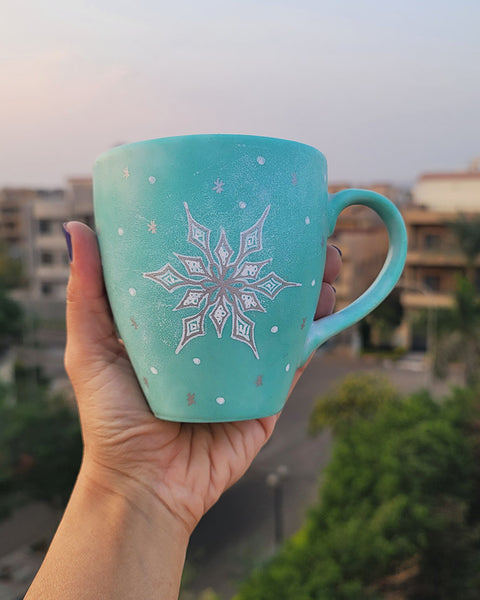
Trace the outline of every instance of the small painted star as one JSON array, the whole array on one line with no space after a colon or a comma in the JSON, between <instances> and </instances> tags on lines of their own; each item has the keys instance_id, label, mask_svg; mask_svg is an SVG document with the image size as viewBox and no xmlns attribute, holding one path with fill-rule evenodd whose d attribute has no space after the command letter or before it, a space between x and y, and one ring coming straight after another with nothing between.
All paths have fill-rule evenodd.
<instances>
[{"instance_id":1,"label":"small painted star","mask_svg":"<svg viewBox=\"0 0 480 600\"><path fill-rule=\"evenodd\" d=\"M155 220L151 220L148 225L148 231L154 234L157 232L157 226Z\"/></svg>"},{"instance_id":2,"label":"small painted star","mask_svg":"<svg viewBox=\"0 0 480 600\"><path fill-rule=\"evenodd\" d=\"M147 388L149 387L149 383L147 378L145 377L143 377L143 381L144 383Z\"/></svg>"},{"instance_id":3,"label":"small painted star","mask_svg":"<svg viewBox=\"0 0 480 600\"><path fill-rule=\"evenodd\" d=\"M125 167L123 170L123 176L126 180L130 175L128 167Z\"/></svg>"},{"instance_id":4,"label":"small painted star","mask_svg":"<svg viewBox=\"0 0 480 600\"><path fill-rule=\"evenodd\" d=\"M133 316L131 318L130 316L131 323L133 327L137 330L138 329L138 325Z\"/></svg>"},{"instance_id":5,"label":"small painted star","mask_svg":"<svg viewBox=\"0 0 480 600\"><path fill-rule=\"evenodd\" d=\"M187 398L188 405L190 406L193 404L195 404L195 393L188 393Z\"/></svg>"},{"instance_id":6,"label":"small painted star","mask_svg":"<svg viewBox=\"0 0 480 600\"><path fill-rule=\"evenodd\" d=\"M297 178L297 174L296 173L292 173L292 185L295 186L296 186L298 182Z\"/></svg>"},{"instance_id":7,"label":"small painted star","mask_svg":"<svg viewBox=\"0 0 480 600\"><path fill-rule=\"evenodd\" d=\"M257 387L259 387L263 385L263 375L259 375L257 378L255 383Z\"/></svg>"},{"instance_id":8,"label":"small painted star","mask_svg":"<svg viewBox=\"0 0 480 600\"><path fill-rule=\"evenodd\" d=\"M223 188L224 184L225 185L223 181L220 180L220 178L216 178L218 179L214 182L214 187L211 189L217 193L220 193L224 191Z\"/></svg>"},{"instance_id":9,"label":"small painted star","mask_svg":"<svg viewBox=\"0 0 480 600\"><path fill-rule=\"evenodd\" d=\"M303 318L301 326L302 331L305 327L306 321L306 318Z\"/></svg>"}]
</instances>

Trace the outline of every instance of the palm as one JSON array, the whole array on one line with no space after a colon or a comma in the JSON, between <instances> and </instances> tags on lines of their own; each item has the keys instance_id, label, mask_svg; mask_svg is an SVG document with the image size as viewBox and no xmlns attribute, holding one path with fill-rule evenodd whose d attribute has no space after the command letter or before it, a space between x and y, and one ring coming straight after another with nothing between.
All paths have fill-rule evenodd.
<instances>
[{"instance_id":1,"label":"palm","mask_svg":"<svg viewBox=\"0 0 480 600\"><path fill-rule=\"evenodd\" d=\"M95 403L80 408L83 424L87 454L104 468L112 469L126 476L138 479L192 528L201 517L216 501L225 489L234 483L245 471L272 432L277 417L230 423L204 424L177 423L159 420L149 411L128 359L117 340L110 339L102 356L107 357L113 352L117 359L97 366L101 376L91 381L88 392L89 397L95 398Z\"/></svg>"}]
</instances>

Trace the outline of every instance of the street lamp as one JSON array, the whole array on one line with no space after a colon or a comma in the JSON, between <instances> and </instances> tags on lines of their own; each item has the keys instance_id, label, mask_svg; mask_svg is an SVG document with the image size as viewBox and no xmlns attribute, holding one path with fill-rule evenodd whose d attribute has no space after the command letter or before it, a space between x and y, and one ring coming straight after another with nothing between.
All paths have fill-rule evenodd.
<instances>
[{"instance_id":1,"label":"street lamp","mask_svg":"<svg viewBox=\"0 0 480 600\"><path fill-rule=\"evenodd\" d=\"M271 488L273 492L273 506L274 528L274 540L276 550L283 542L284 537L283 516L283 483L288 478L289 472L288 467L284 465L279 465L275 471L268 474L266 480L267 486Z\"/></svg>"}]
</instances>

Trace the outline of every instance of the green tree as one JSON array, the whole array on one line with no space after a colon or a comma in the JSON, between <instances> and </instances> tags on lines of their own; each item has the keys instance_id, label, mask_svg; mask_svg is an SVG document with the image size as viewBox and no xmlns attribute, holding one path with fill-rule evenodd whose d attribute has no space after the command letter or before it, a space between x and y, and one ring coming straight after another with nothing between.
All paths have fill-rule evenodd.
<instances>
[{"instance_id":1,"label":"green tree","mask_svg":"<svg viewBox=\"0 0 480 600\"><path fill-rule=\"evenodd\" d=\"M9 297L7 290L0 280L0 353L12 344L21 341L23 322L23 311L20 305Z\"/></svg>"},{"instance_id":2,"label":"green tree","mask_svg":"<svg viewBox=\"0 0 480 600\"><path fill-rule=\"evenodd\" d=\"M4 241L0 241L0 280L7 289L10 289L22 286L25 282L22 262L20 258L13 258L9 255L7 247Z\"/></svg>"},{"instance_id":3,"label":"green tree","mask_svg":"<svg viewBox=\"0 0 480 600\"><path fill-rule=\"evenodd\" d=\"M445 377L448 372L448 367L451 362L458 362L464 365L465 385L470 386L477 386L480 380L480 303L473 284L466 277L458 277L454 305L451 310L443 311L438 315L437 324L437 346L435 354L434 369L437 376Z\"/></svg>"},{"instance_id":4,"label":"green tree","mask_svg":"<svg viewBox=\"0 0 480 600\"><path fill-rule=\"evenodd\" d=\"M316 400L309 422L308 430L311 435L315 435L325 428L329 428L336 434L344 433L358 422L358 418L369 419L375 416L381 406L398 400L398 393L387 378L371 373L350 373L337 386Z\"/></svg>"},{"instance_id":5,"label":"green tree","mask_svg":"<svg viewBox=\"0 0 480 600\"><path fill-rule=\"evenodd\" d=\"M455 235L460 248L467 261L467 277L474 283L474 273L476 260L480 254L480 215L471 215L467 218L464 214L460 214L457 220L449 224L449 228Z\"/></svg>"},{"instance_id":6,"label":"green tree","mask_svg":"<svg viewBox=\"0 0 480 600\"><path fill-rule=\"evenodd\" d=\"M387 297L374 311L363 320L368 325L361 330L365 336L363 343L365 348L371 347L371 332L376 330L380 347L389 349L392 345L392 337L395 330L401 323L403 318L403 306L400 300L400 290L396 288Z\"/></svg>"},{"instance_id":7,"label":"green tree","mask_svg":"<svg viewBox=\"0 0 480 600\"><path fill-rule=\"evenodd\" d=\"M480 480L478 462L475 455L476 434L471 424L476 418L474 396L470 390L458 390L438 404L425 392L379 404L377 412L358 419L336 434L331 462L326 471L318 503L310 512L304 526L267 565L253 573L240 590L236 600L311 600L379 600L394 591L411 600L473 600L480 596L480 516L473 509L478 503L476 482ZM365 389L372 385L369 379Z\"/></svg>"},{"instance_id":8,"label":"green tree","mask_svg":"<svg viewBox=\"0 0 480 600\"><path fill-rule=\"evenodd\" d=\"M31 397L11 407L5 400L6 385L2 387L4 394L0 394L0 516L5 516L11 507L29 499L45 500L55 507L62 507L68 499L79 469L82 453L82 442L78 417L61 397L49 398L45 392L36 397Z\"/></svg>"}]
</instances>

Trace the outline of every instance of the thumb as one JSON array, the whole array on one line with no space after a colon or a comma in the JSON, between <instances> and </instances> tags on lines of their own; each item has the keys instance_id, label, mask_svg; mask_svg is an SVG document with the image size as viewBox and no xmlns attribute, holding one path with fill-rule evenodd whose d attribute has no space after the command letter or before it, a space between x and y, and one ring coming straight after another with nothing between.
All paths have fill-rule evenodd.
<instances>
[{"instance_id":1,"label":"thumb","mask_svg":"<svg viewBox=\"0 0 480 600\"><path fill-rule=\"evenodd\" d=\"M98 246L95 233L85 224L78 222L69 222L64 225L64 230L71 256L71 268L67 291L67 343L65 355L65 363L66 369L71 378L75 379L78 373L82 374L82 379L91 377L124 353L124 348L118 341L104 285Z\"/></svg>"}]
</instances>

